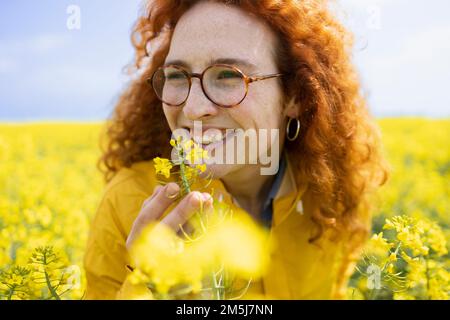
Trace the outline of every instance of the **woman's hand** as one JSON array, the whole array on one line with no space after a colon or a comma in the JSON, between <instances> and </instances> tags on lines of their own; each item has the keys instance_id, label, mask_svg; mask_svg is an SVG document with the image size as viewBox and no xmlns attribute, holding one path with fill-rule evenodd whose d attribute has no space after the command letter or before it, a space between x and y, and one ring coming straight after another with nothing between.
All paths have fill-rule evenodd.
<instances>
[{"instance_id":1,"label":"woman's hand","mask_svg":"<svg viewBox=\"0 0 450 320\"><path fill-rule=\"evenodd\" d=\"M173 203L180 190L179 186L175 183L171 182L164 186L157 186L151 196L145 200L139 213L135 221L134 222L126 242L127 249L130 250L131 245L145 227L150 223L158 220L172 203ZM179 226L185 224L195 211L200 209L202 201L204 210L207 211L212 208L212 197L207 193L202 193L194 191L186 195L174 209L163 218L160 222L165 224L178 233Z\"/></svg>"}]
</instances>

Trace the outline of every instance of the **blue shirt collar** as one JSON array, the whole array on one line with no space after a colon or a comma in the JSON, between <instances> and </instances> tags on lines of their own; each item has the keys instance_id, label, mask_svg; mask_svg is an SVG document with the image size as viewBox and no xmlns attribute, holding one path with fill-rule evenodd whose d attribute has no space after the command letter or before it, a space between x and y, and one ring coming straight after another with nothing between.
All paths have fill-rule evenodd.
<instances>
[{"instance_id":1,"label":"blue shirt collar","mask_svg":"<svg viewBox=\"0 0 450 320\"><path fill-rule=\"evenodd\" d=\"M262 210L261 219L263 223L266 227L270 227L272 220L273 210L272 206L273 200L276 196L280 188L284 175L287 166L287 162L286 157L283 151L279 164L279 168L267 197Z\"/></svg>"}]
</instances>

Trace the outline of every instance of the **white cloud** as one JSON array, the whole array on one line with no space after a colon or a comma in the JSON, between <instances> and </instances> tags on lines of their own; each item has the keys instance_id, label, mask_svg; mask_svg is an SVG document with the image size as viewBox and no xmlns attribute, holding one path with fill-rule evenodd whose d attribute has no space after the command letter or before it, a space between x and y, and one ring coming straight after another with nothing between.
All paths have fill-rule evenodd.
<instances>
[{"instance_id":1,"label":"white cloud","mask_svg":"<svg viewBox=\"0 0 450 320\"><path fill-rule=\"evenodd\" d=\"M439 115L450 115L450 98L447 93L450 80L450 43L446 40L450 38L450 26L435 26L418 32L400 40L397 49L387 48L385 52L375 55L368 52L359 53L358 61L366 87L369 92L373 107L377 112L382 114L401 113Z\"/></svg>"},{"instance_id":2,"label":"white cloud","mask_svg":"<svg viewBox=\"0 0 450 320\"><path fill-rule=\"evenodd\" d=\"M375 73L379 73L383 70L393 72L396 70L419 69L428 70L437 74L441 74L444 68L449 69L450 43L447 39L450 39L450 26L444 26L440 27L436 27L425 30L410 36L403 40L400 48L397 52L388 51L386 54L370 59L371 71Z\"/></svg>"},{"instance_id":3,"label":"white cloud","mask_svg":"<svg viewBox=\"0 0 450 320\"><path fill-rule=\"evenodd\" d=\"M439 62L435 60L437 59L448 65L448 57L450 57L450 26L441 26L422 31L413 36L406 39L401 53L401 57L399 57L403 63L422 63L429 62L427 63Z\"/></svg>"}]
</instances>

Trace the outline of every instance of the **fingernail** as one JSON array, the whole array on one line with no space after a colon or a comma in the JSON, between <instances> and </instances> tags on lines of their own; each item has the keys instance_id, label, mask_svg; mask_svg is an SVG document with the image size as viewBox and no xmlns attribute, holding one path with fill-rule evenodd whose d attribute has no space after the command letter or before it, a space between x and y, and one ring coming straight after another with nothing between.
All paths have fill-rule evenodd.
<instances>
[{"instance_id":1,"label":"fingernail","mask_svg":"<svg viewBox=\"0 0 450 320\"><path fill-rule=\"evenodd\" d=\"M211 199L211 197L209 193L202 193L203 201L207 201Z\"/></svg>"},{"instance_id":2,"label":"fingernail","mask_svg":"<svg viewBox=\"0 0 450 320\"><path fill-rule=\"evenodd\" d=\"M166 197L170 198L174 198L178 193L179 192L179 188L176 184L172 183L171 183L166 186L166 188L165 193Z\"/></svg>"},{"instance_id":3,"label":"fingernail","mask_svg":"<svg viewBox=\"0 0 450 320\"><path fill-rule=\"evenodd\" d=\"M199 205L199 204L202 200L203 197L202 197L201 193L197 192L193 192L190 202L191 205L195 206Z\"/></svg>"}]
</instances>

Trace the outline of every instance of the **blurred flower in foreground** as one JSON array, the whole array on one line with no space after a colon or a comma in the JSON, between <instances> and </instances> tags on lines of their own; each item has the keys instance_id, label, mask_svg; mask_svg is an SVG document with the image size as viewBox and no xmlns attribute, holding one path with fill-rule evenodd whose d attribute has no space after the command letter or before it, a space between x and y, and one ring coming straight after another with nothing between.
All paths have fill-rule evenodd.
<instances>
[{"instance_id":1,"label":"blurred flower in foreground","mask_svg":"<svg viewBox=\"0 0 450 320\"><path fill-rule=\"evenodd\" d=\"M185 298L189 295L196 295L200 298L213 299L226 299L234 297L237 293L233 285L233 278L250 280L262 276L267 266L270 247L267 238L267 234L248 217L235 215L227 217L216 223L213 215L205 224L205 231L194 238L182 239L171 229L163 224L152 224L147 227L132 247L130 254L135 268L129 279L133 284L140 284L145 283L152 291L155 298Z\"/></svg>"}]
</instances>

